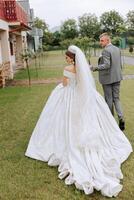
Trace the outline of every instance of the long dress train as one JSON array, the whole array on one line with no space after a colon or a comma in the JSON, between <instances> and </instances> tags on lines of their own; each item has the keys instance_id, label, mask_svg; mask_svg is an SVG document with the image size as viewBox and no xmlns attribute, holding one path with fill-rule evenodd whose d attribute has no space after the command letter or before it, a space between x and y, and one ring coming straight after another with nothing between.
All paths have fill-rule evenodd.
<instances>
[{"instance_id":1,"label":"long dress train","mask_svg":"<svg viewBox=\"0 0 134 200\"><path fill-rule=\"evenodd\" d=\"M121 163L127 159L132 150L132 148L128 140L118 126L102 96L96 91L95 92L96 103L93 120L97 121L96 122L94 127L86 118L84 121L84 125L88 124L88 127L92 127L88 131L88 135L84 138L85 133L81 131L82 122L74 111L74 97L76 94L75 84L76 86L76 78L74 73L64 70L64 76L69 77L69 83L65 88L61 83L53 90L42 112L33 132L25 155L32 158L46 162L51 166L58 166L59 176L60 179L65 179L65 184L69 185L74 183L77 189L84 190L85 194L91 194L94 189L101 191L103 195L108 197L117 196L122 189L120 181L123 177L121 170ZM91 121L92 119L92 111L91 113ZM88 144L86 141L88 137ZM97 130L95 134L95 129Z\"/></svg>"}]
</instances>

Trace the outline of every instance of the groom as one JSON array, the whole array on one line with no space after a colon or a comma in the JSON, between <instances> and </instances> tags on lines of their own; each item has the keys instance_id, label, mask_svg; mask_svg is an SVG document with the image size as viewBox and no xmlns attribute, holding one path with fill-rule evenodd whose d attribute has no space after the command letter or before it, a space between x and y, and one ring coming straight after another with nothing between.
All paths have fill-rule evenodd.
<instances>
[{"instance_id":1,"label":"groom","mask_svg":"<svg viewBox=\"0 0 134 200\"><path fill-rule=\"evenodd\" d=\"M125 128L125 123L122 110L121 105L119 98L120 90L120 82L122 79L122 75L121 70L122 66L121 61L121 53L119 49L115 46L111 44L110 36L106 33L104 33L100 35L100 45L104 48L102 52L102 54L99 58L97 67L92 67L92 70L95 71L97 70L99 73L99 80L102 85L104 93L105 99L110 109L112 114L114 115L113 105L114 105L119 119L119 126L121 130L124 130Z\"/></svg>"}]
</instances>

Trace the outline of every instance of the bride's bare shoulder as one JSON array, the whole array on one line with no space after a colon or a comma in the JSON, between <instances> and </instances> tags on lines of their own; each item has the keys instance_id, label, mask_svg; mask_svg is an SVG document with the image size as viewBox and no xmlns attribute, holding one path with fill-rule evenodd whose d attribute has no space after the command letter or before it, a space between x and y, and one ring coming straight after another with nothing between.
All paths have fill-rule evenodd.
<instances>
[{"instance_id":1,"label":"bride's bare shoulder","mask_svg":"<svg viewBox=\"0 0 134 200\"><path fill-rule=\"evenodd\" d=\"M70 69L71 71L72 66L68 65L70 66L65 66L65 68L64 69L69 71Z\"/></svg>"},{"instance_id":2,"label":"bride's bare shoulder","mask_svg":"<svg viewBox=\"0 0 134 200\"><path fill-rule=\"evenodd\" d=\"M72 65L70 66L66 66L64 69L71 72L75 73L76 71L74 66Z\"/></svg>"}]
</instances>

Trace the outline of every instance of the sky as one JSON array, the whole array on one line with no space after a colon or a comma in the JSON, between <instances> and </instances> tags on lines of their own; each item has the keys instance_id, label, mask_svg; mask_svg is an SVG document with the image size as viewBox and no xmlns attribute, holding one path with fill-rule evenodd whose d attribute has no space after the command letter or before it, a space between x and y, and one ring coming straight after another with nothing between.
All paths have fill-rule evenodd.
<instances>
[{"instance_id":1,"label":"sky","mask_svg":"<svg viewBox=\"0 0 134 200\"><path fill-rule=\"evenodd\" d=\"M49 26L50 29L56 26L60 26L64 21L68 19L73 18L77 20L79 16L81 16L86 13L94 13L98 17L103 13L112 10L116 10L121 16L125 16L128 12L130 10L134 10L134 0L29 0L30 2L30 7L34 9L34 12L35 16L45 20L45 21Z\"/></svg>"}]
</instances>

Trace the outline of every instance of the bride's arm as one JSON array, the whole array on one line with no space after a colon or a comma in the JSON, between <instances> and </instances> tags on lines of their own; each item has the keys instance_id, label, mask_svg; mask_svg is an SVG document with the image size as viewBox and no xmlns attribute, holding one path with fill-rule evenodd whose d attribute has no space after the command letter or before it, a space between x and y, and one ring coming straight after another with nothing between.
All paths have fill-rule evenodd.
<instances>
[{"instance_id":1,"label":"bride's arm","mask_svg":"<svg viewBox=\"0 0 134 200\"><path fill-rule=\"evenodd\" d=\"M69 79L67 77L63 76L63 83L62 81L63 85L63 86L67 86L69 82Z\"/></svg>"}]
</instances>

